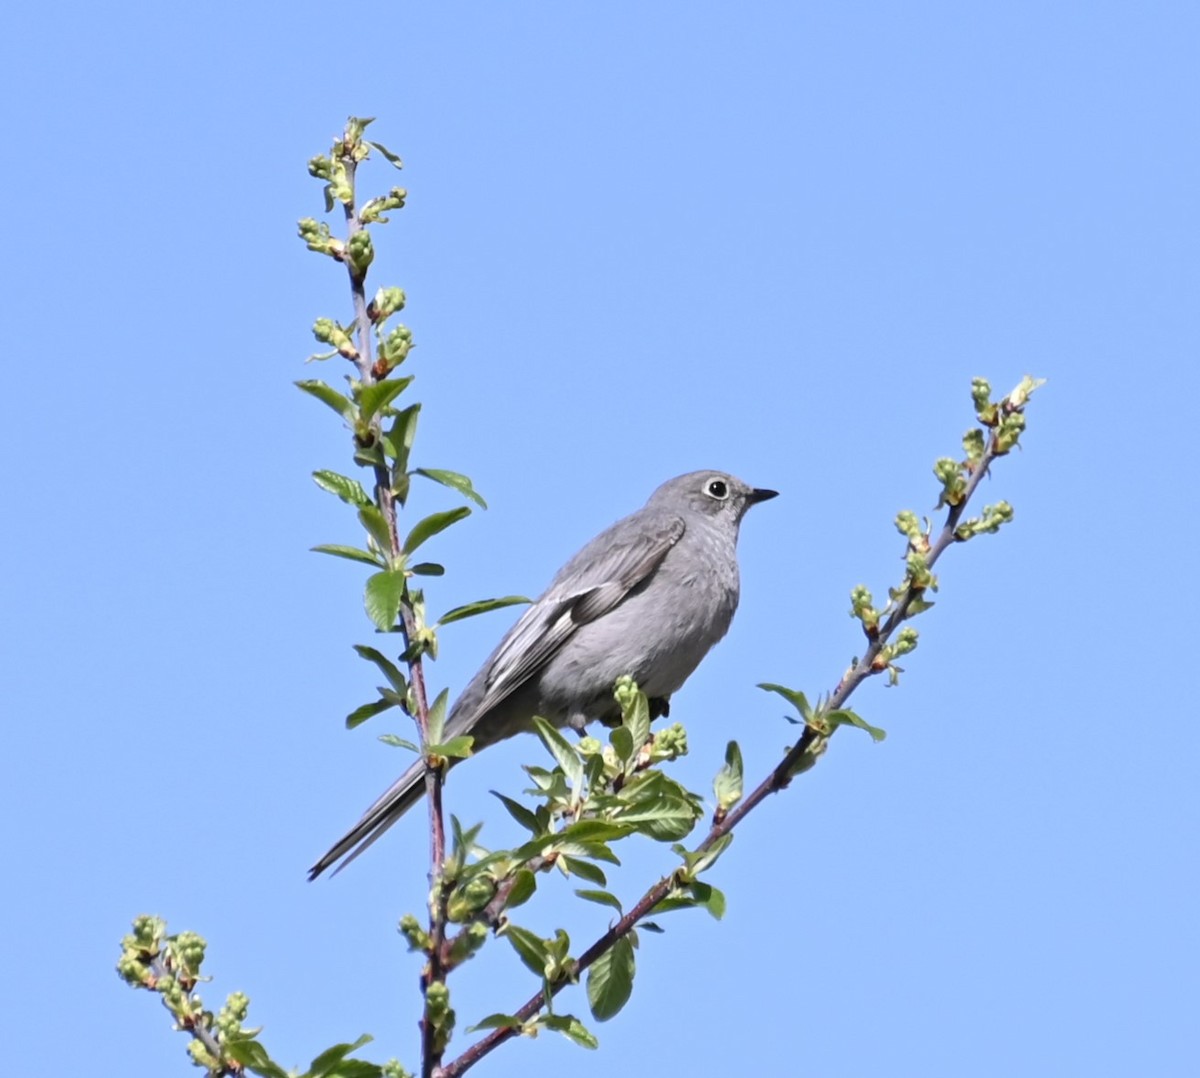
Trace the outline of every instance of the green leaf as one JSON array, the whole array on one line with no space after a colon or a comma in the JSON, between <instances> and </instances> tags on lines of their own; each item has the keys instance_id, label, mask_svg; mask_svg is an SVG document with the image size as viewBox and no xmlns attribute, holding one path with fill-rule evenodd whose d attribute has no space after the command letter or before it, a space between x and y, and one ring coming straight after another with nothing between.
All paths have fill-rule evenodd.
<instances>
[{"instance_id":1,"label":"green leaf","mask_svg":"<svg viewBox=\"0 0 1200 1078\"><path fill-rule=\"evenodd\" d=\"M461 506L453 509L431 514L416 524L405 540L403 550L405 554L411 554L428 539L468 516L471 512L469 507Z\"/></svg>"},{"instance_id":2,"label":"green leaf","mask_svg":"<svg viewBox=\"0 0 1200 1078\"><path fill-rule=\"evenodd\" d=\"M561 856L557 863L569 873L601 887L608 885L606 875L600 867L588 861L573 857Z\"/></svg>"},{"instance_id":3,"label":"green leaf","mask_svg":"<svg viewBox=\"0 0 1200 1078\"><path fill-rule=\"evenodd\" d=\"M648 701L645 693L638 691L632 705L623 715L622 725L629 730L632 737L635 752L641 749L649 738L651 722Z\"/></svg>"},{"instance_id":4,"label":"green leaf","mask_svg":"<svg viewBox=\"0 0 1200 1078\"><path fill-rule=\"evenodd\" d=\"M407 692L407 683L405 677L396 664L386 657L376 648L364 645L354 645L355 652L362 658L376 665L397 692L403 694Z\"/></svg>"},{"instance_id":5,"label":"green leaf","mask_svg":"<svg viewBox=\"0 0 1200 1078\"><path fill-rule=\"evenodd\" d=\"M596 1037L586 1029L578 1019L571 1015L544 1014L537 1019L537 1024L545 1028L554 1030L562 1033L575 1043L589 1049L596 1049L599 1043Z\"/></svg>"},{"instance_id":6,"label":"green leaf","mask_svg":"<svg viewBox=\"0 0 1200 1078\"><path fill-rule=\"evenodd\" d=\"M773 683L759 683L757 687L766 691L775 693L783 697L792 704L806 721L812 717L812 710L804 693Z\"/></svg>"},{"instance_id":7,"label":"green leaf","mask_svg":"<svg viewBox=\"0 0 1200 1078\"><path fill-rule=\"evenodd\" d=\"M337 544L319 544L309 549L314 552L324 553L371 565L377 568L385 564L380 556L359 548Z\"/></svg>"},{"instance_id":8,"label":"green leaf","mask_svg":"<svg viewBox=\"0 0 1200 1078\"><path fill-rule=\"evenodd\" d=\"M657 934L665 934L666 930L653 921L642 921L638 923L638 930L648 931Z\"/></svg>"},{"instance_id":9,"label":"green leaf","mask_svg":"<svg viewBox=\"0 0 1200 1078\"><path fill-rule=\"evenodd\" d=\"M488 505L481 495L475 490L469 477L461 473L442 469L416 468L415 473L459 492L486 510Z\"/></svg>"},{"instance_id":10,"label":"green leaf","mask_svg":"<svg viewBox=\"0 0 1200 1078\"><path fill-rule=\"evenodd\" d=\"M448 689L443 689L438 695L428 711L428 719L427 738L432 743L438 743L442 739L448 699Z\"/></svg>"},{"instance_id":11,"label":"green leaf","mask_svg":"<svg viewBox=\"0 0 1200 1078\"><path fill-rule=\"evenodd\" d=\"M527 868L523 868L514 873L514 882L505 903L505 910L516 908L526 902L535 893L537 886L535 874Z\"/></svg>"},{"instance_id":12,"label":"green leaf","mask_svg":"<svg viewBox=\"0 0 1200 1078\"><path fill-rule=\"evenodd\" d=\"M718 806L725 811L731 808L741 799L743 792L743 763L740 749L736 741L730 740L727 745L724 764L714 779L714 793Z\"/></svg>"},{"instance_id":13,"label":"green leaf","mask_svg":"<svg viewBox=\"0 0 1200 1078\"><path fill-rule=\"evenodd\" d=\"M363 1060L349 1059L343 1061L330 1078L382 1078L383 1072L382 1066Z\"/></svg>"},{"instance_id":14,"label":"green leaf","mask_svg":"<svg viewBox=\"0 0 1200 1078\"><path fill-rule=\"evenodd\" d=\"M525 604L532 602L527 597L516 595L477 601L454 608L444 614L435 624L443 625L512 605Z\"/></svg>"},{"instance_id":15,"label":"green leaf","mask_svg":"<svg viewBox=\"0 0 1200 1078\"><path fill-rule=\"evenodd\" d=\"M363 526L374 540L381 552L390 556L392 549L391 533L385 516L377 506L372 504L359 508L358 517Z\"/></svg>"},{"instance_id":16,"label":"green leaf","mask_svg":"<svg viewBox=\"0 0 1200 1078\"><path fill-rule=\"evenodd\" d=\"M467 1028L466 1033L472 1033L492 1029L513 1028L520 1029L523 1024L520 1018L513 1015L499 1013L495 1013L486 1017L476 1024Z\"/></svg>"},{"instance_id":17,"label":"green leaf","mask_svg":"<svg viewBox=\"0 0 1200 1078\"><path fill-rule=\"evenodd\" d=\"M290 1073L271 1060L264 1046L256 1040L249 1038L235 1038L226 1041L224 1045L226 1055L262 1078L291 1078Z\"/></svg>"},{"instance_id":18,"label":"green leaf","mask_svg":"<svg viewBox=\"0 0 1200 1078\"><path fill-rule=\"evenodd\" d=\"M418 418L421 407L420 403L416 403L398 412L391 426L382 439L385 452L395 463L394 474L402 474L406 472L409 454L414 441Z\"/></svg>"},{"instance_id":19,"label":"green leaf","mask_svg":"<svg viewBox=\"0 0 1200 1078\"><path fill-rule=\"evenodd\" d=\"M389 746L403 749L418 753L420 752L419 746L410 740L402 738L394 734L388 733L377 736L379 741Z\"/></svg>"},{"instance_id":20,"label":"green leaf","mask_svg":"<svg viewBox=\"0 0 1200 1078\"><path fill-rule=\"evenodd\" d=\"M409 567L409 571L416 575L429 576L443 576L445 573L445 567L437 563L427 562L422 562Z\"/></svg>"},{"instance_id":21,"label":"green leaf","mask_svg":"<svg viewBox=\"0 0 1200 1078\"><path fill-rule=\"evenodd\" d=\"M620 900L614 895L607 891L590 889L576 889L575 894L584 900L612 907L621 913L622 907Z\"/></svg>"},{"instance_id":22,"label":"green leaf","mask_svg":"<svg viewBox=\"0 0 1200 1078\"><path fill-rule=\"evenodd\" d=\"M721 920L726 912L726 899L724 893L707 883L696 881L691 884L691 889L698 905L707 910L714 919Z\"/></svg>"},{"instance_id":23,"label":"green leaf","mask_svg":"<svg viewBox=\"0 0 1200 1078\"><path fill-rule=\"evenodd\" d=\"M352 401L322 381L314 379L296 381L298 388L321 401L337 412L349 422L353 423L356 413L356 409Z\"/></svg>"},{"instance_id":24,"label":"green leaf","mask_svg":"<svg viewBox=\"0 0 1200 1078\"><path fill-rule=\"evenodd\" d=\"M532 931L508 922L500 933L507 938L521 960L531 972L542 978L551 964L551 954L547 942Z\"/></svg>"},{"instance_id":25,"label":"green leaf","mask_svg":"<svg viewBox=\"0 0 1200 1078\"><path fill-rule=\"evenodd\" d=\"M610 742L618 759L624 764L629 762L635 756L635 749L632 734L627 726L614 727L610 733Z\"/></svg>"},{"instance_id":26,"label":"green leaf","mask_svg":"<svg viewBox=\"0 0 1200 1078\"><path fill-rule=\"evenodd\" d=\"M563 771L572 787L577 788L583 777L583 763L575 749L558 730L540 716L535 716L532 721L536 732Z\"/></svg>"},{"instance_id":27,"label":"green leaf","mask_svg":"<svg viewBox=\"0 0 1200 1078\"><path fill-rule=\"evenodd\" d=\"M413 376L389 379L362 386L358 395L360 412L364 421L368 421L376 414L385 408L411 384Z\"/></svg>"},{"instance_id":28,"label":"green leaf","mask_svg":"<svg viewBox=\"0 0 1200 1078\"><path fill-rule=\"evenodd\" d=\"M623 838L632 833L635 829L623 822L617 823L596 819L586 819L573 822L563 829L556 837L560 840L575 842L606 842Z\"/></svg>"},{"instance_id":29,"label":"green leaf","mask_svg":"<svg viewBox=\"0 0 1200 1078\"><path fill-rule=\"evenodd\" d=\"M374 1040L370 1035L364 1034L352 1044L347 1043L336 1045L323 1052L313 1060L307 1073L310 1078L324 1078L339 1069L340 1065L351 1052Z\"/></svg>"},{"instance_id":30,"label":"green leaf","mask_svg":"<svg viewBox=\"0 0 1200 1078\"><path fill-rule=\"evenodd\" d=\"M367 614L378 628L384 632L392 631L395 626L397 617L406 590L406 578L403 572L393 571L384 571L371 575L366 582L364 603Z\"/></svg>"},{"instance_id":31,"label":"green leaf","mask_svg":"<svg viewBox=\"0 0 1200 1078\"><path fill-rule=\"evenodd\" d=\"M534 813L524 806L512 799L492 789L491 793L498 798L509 813L520 825L530 831L535 836L541 834L542 829Z\"/></svg>"},{"instance_id":32,"label":"green leaf","mask_svg":"<svg viewBox=\"0 0 1200 1078\"><path fill-rule=\"evenodd\" d=\"M398 169L402 168L401 158L380 143L368 140L364 140L370 146L377 150L391 164ZM515 1024L520 1025L519 1021Z\"/></svg>"},{"instance_id":33,"label":"green leaf","mask_svg":"<svg viewBox=\"0 0 1200 1078\"><path fill-rule=\"evenodd\" d=\"M694 878L708 869L715 863L733 841L733 833L729 832L719 838L702 852L696 853L688 852L676 846L676 851L683 855L687 863L687 871L690 877Z\"/></svg>"},{"instance_id":34,"label":"green leaf","mask_svg":"<svg viewBox=\"0 0 1200 1078\"><path fill-rule=\"evenodd\" d=\"M391 708L394 704L384 699L380 699L363 705L357 708L346 717L345 723L346 729L353 729L375 716Z\"/></svg>"},{"instance_id":35,"label":"green leaf","mask_svg":"<svg viewBox=\"0 0 1200 1078\"><path fill-rule=\"evenodd\" d=\"M335 495L348 504L359 507L371 504L371 500L362 485L356 480L329 470L319 470L312 473L312 477L319 487Z\"/></svg>"},{"instance_id":36,"label":"green leaf","mask_svg":"<svg viewBox=\"0 0 1200 1078\"><path fill-rule=\"evenodd\" d=\"M589 968L587 978L587 995L592 1014L598 1021L605 1021L613 1017L624 1007L631 995L635 970L635 960L633 948L627 937L619 937L609 950L603 953Z\"/></svg>"},{"instance_id":37,"label":"green leaf","mask_svg":"<svg viewBox=\"0 0 1200 1078\"><path fill-rule=\"evenodd\" d=\"M850 725L863 730L869 734L875 742L882 742L886 737L886 731L869 724L853 711L846 709L841 709L828 712L824 715L825 719L835 726L840 725Z\"/></svg>"},{"instance_id":38,"label":"green leaf","mask_svg":"<svg viewBox=\"0 0 1200 1078\"><path fill-rule=\"evenodd\" d=\"M426 751L431 754L445 757L462 758L469 757L472 753L472 746L475 740L473 736L467 735L461 735L452 738L445 742L429 745Z\"/></svg>"}]
</instances>

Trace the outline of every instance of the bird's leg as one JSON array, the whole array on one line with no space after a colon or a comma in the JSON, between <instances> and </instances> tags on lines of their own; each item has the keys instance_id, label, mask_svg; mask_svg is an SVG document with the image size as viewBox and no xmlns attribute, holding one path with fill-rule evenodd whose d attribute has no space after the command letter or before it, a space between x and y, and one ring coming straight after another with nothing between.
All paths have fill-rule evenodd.
<instances>
[{"instance_id":1,"label":"bird's leg","mask_svg":"<svg viewBox=\"0 0 1200 1078\"><path fill-rule=\"evenodd\" d=\"M566 725L577 733L581 737L585 735L588 720L586 715L581 712L574 712L567 717L566 721Z\"/></svg>"},{"instance_id":2,"label":"bird's leg","mask_svg":"<svg viewBox=\"0 0 1200 1078\"><path fill-rule=\"evenodd\" d=\"M670 713L670 705L669 696L650 698L648 702L649 704L650 717L652 721L660 717L668 717Z\"/></svg>"}]
</instances>

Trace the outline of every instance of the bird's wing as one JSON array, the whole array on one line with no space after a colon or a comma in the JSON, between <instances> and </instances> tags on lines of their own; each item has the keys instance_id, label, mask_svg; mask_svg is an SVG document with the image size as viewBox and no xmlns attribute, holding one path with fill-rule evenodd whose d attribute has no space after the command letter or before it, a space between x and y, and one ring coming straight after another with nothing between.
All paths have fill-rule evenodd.
<instances>
[{"instance_id":1,"label":"bird's wing","mask_svg":"<svg viewBox=\"0 0 1200 1078\"><path fill-rule=\"evenodd\" d=\"M665 515L653 521L640 521L637 528L622 527L624 521L600 535L564 566L545 594L530 607L504 638L489 662L485 694L476 714L484 713L519 687L555 655L577 628L608 613L645 579L651 575L684 532L686 523L679 516Z\"/></svg>"}]
</instances>

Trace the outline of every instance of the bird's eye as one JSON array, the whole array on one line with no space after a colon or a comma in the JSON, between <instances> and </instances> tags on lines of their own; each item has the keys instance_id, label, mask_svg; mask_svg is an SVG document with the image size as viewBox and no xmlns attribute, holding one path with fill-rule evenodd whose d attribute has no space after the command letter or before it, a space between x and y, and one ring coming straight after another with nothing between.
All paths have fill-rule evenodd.
<instances>
[{"instance_id":1,"label":"bird's eye","mask_svg":"<svg viewBox=\"0 0 1200 1078\"><path fill-rule=\"evenodd\" d=\"M711 497L719 500L723 500L727 498L729 493L727 483L720 479L713 479L707 484L706 491Z\"/></svg>"}]
</instances>

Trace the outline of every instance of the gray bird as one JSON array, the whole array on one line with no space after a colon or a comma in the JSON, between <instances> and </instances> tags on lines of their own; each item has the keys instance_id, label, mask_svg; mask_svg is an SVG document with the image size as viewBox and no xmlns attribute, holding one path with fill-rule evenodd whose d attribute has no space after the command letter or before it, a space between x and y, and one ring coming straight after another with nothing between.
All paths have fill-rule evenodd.
<instances>
[{"instance_id":1,"label":"gray bird","mask_svg":"<svg viewBox=\"0 0 1200 1078\"><path fill-rule=\"evenodd\" d=\"M523 613L480 669L447 715L444 738L472 735L474 752L529 728L534 715L581 732L589 720L616 721L621 714L612 693L620 676L630 675L651 700L654 713L667 714L669 700L729 628L740 597L736 545L741 520L751 505L776 497L776 491L753 488L729 474L701 470L680 476L659 486L642 509L612 525L587 544L557 573L546 592ZM310 869L311 880L345 856L342 867L373 843L424 795L424 762L412 765Z\"/></svg>"}]
</instances>

